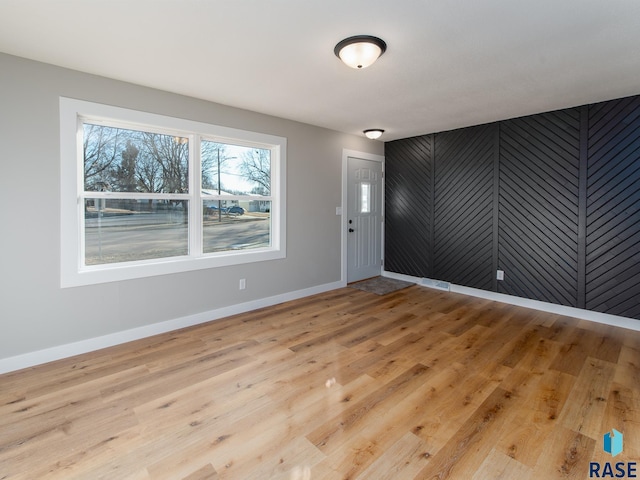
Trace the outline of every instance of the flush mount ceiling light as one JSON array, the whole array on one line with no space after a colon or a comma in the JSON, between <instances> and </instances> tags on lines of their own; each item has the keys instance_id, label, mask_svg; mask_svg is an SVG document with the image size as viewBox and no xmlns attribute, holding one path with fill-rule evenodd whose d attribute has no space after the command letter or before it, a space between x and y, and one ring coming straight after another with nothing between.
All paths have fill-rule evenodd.
<instances>
[{"instance_id":1,"label":"flush mount ceiling light","mask_svg":"<svg viewBox=\"0 0 640 480\"><path fill-rule=\"evenodd\" d=\"M367 35L360 35L347 38L339 42L334 48L334 52L347 66L357 69L366 68L375 62L386 50L386 43L379 38Z\"/></svg>"},{"instance_id":2,"label":"flush mount ceiling light","mask_svg":"<svg viewBox=\"0 0 640 480\"><path fill-rule=\"evenodd\" d=\"M372 139L377 139L381 137L381 136L384 132L384 130L380 129L368 129L363 131L363 132L367 138Z\"/></svg>"}]
</instances>

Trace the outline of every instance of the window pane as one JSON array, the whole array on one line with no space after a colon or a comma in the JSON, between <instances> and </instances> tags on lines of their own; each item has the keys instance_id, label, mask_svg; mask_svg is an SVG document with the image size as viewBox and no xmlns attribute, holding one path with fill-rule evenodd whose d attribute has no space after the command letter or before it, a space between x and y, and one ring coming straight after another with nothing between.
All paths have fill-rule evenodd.
<instances>
[{"instance_id":1,"label":"window pane","mask_svg":"<svg viewBox=\"0 0 640 480\"><path fill-rule=\"evenodd\" d=\"M202 157L202 185L204 194L241 195L256 195L269 196L271 191L271 152L267 149L252 148L226 144L222 144L204 140L201 145Z\"/></svg>"},{"instance_id":2,"label":"window pane","mask_svg":"<svg viewBox=\"0 0 640 480\"><path fill-rule=\"evenodd\" d=\"M371 185L368 183L360 183L360 213L370 213L370 204L371 194L370 189Z\"/></svg>"},{"instance_id":3,"label":"window pane","mask_svg":"<svg viewBox=\"0 0 640 480\"><path fill-rule=\"evenodd\" d=\"M83 123L84 175L85 191L137 192L152 193L188 193L188 162L189 138Z\"/></svg>"},{"instance_id":4,"label":"window pane","mask_svg":"<svg viewBox=\"0 0 640 480\"><path fill-rule=\"evenodd\" d=\"M242 250L266 247L271 246L271 202L265 201L244 199L231 201L203 201L203 253L208 253L235 250Z\"/></svg>"},{"instance_id":5,"label":"window pane","mask_svg":"<svg viewBox=\"0 0 640 480\"><path fill-rule=\"evenodd\" d=\"M188 201L141 200L85 199L85 265L96 265L188 255Z\"/></svg>"}]
</instances>

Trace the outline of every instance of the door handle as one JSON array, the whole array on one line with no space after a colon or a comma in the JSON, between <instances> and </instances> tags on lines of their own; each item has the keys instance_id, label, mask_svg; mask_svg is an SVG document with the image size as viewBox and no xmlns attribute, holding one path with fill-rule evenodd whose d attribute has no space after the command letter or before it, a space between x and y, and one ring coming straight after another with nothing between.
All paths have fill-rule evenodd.
<instances>
[{"instance_id":1,"label":"door handle","mask_svg":"<svg viewBox=\"0 0 640 480\"><path fill-rule=\"evenodd\" d=\"M348 231L349 233L353 233L354 231L354 229L353 228L349 228Z\"/></svg>"}]
</instances>

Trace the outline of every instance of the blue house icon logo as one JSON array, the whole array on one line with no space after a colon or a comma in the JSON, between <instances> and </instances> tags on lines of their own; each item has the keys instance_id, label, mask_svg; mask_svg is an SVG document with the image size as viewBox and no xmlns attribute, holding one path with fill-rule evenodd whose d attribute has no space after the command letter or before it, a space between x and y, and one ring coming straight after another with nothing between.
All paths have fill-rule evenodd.
<instances>
[{"instance_id":1,"label":"blue house icon logo","mask_svg":"<svg viewBox=\"0 0 640 480\"><path fill-rule=\"evenodd\" d=\"M612 429L612 432L608 432L603 436L604 444L604 451L610 454L614 457L619 454L623 451L623 434L615 429Z\"/></svg>"}]
</instances>

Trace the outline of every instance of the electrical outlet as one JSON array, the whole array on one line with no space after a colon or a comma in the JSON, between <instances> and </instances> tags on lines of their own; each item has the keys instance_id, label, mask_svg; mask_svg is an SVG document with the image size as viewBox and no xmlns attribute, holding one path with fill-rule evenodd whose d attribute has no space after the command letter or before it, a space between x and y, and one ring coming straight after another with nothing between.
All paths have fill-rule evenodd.
<instances>
[{"instance_id":1,"label":"electrical outlet","mask_svg":"<svg viewBox=\"0 0 640 480\"><path fill-rule=\"evenodd\" d=\"M240 290L244 290L246 287L246 279L240 279L239 282L239 288Z\"/></svg>"},{"instance_id":2,"label":"electrical outlet","mask_svg":"<svg viewBox=\"0 0 640 480\"><path fill-rule=\"evenodd\" d=\"M504 279L504 271L502 270L497 270L496 279L500 281L503 281Z\"/></svg>"}]
</instances>

